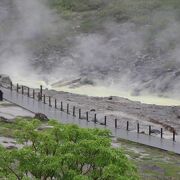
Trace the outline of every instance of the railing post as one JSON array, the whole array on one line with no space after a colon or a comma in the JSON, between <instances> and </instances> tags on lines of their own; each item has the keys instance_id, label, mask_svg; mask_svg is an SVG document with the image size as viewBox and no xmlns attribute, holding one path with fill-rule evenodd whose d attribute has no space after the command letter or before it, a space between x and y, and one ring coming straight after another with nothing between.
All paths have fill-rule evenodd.
<instances>
[{"instance_id":1,"label":"railing post","mask_svg":"<svg viewBox=\"0 0 180 180\"><path fill-rule=\"evenodd\" d=\"M43 88L42 84L41 86L40 84L40 100L42 101Z\"/></svg>"},{"instance_id":2,"label":"railing post","mask_svg":"<svg viewBox=\"0 0 180 180\"><path fill-rule=\"evenodd\" d=\"M97 123L97 116L98 115L94 114L94 122Z\"/></svg>"},{"instance_id":3,"label":"railing post","mask_svg":"<svg viewBox=\"0 0 180 180\"><path fill-rule=\"evenodd\" d=\"M75 117L76 116L75 113L75 106L73 106L73 116Z\"/></svg>"},{"instance_id":4,"label":"railing post","mask_svg":"<svg viewBox=\"0 0 180 180\"><path fill-rule=\"evenodd\" d=\"M79 109L79 119L81 119L81 109Z\"/></svg>"},{"instance_id":5,"label":"railing post","mask_svg":"<svg viewBox=\"0 0 180 180\"><path fill-rule=\"evenodd\" d=\"M13 89L13 85L11 81L10 83L10 89L12 92Z\"/></svg>"},{"instance_id":6,"label":"railing post","mask_svg":"<svg viewBox=\"0 0 180 180\"><path fill-rule=\"evenodd\" d=\"M24 93L24 86L22 84L22 96Z\"/></svg>"},{"instance_id":7,"label":"railing post","mask_svg":"<svg viewBox=\"0 0 180 180\"><path fill-rule=\"evenodd\" d=\"M51 107L52 106L51 103L51 97L49 95L49 106Z\"/></svg>"},{"instance_id":8,"label":"railing post","mask_svg":"<svg viewBox=\"0 0 180 180\"><path fill-rule=\"evenodd\" d=\"M33 99L35 99L35 90L33 88Z\"/></svg>"},{"instance_id":9,"label":"railing post","mask_svg":"<svg viewBox=\"0 0 180 180\"><path fill-rule=\"evenodd\" d=\"M117 119L115 119L115 128L119 127L118 126L117 123Z\"/></svg>"},{"instance_id":10,"label":"railing post","mask_svg":"<svg viewBox=\"0 0 180 180\"><path fill-rule=\"evenodd\" d=\"M138 122L137 125L137 133L140 133L140 126Z\"/></svg>"},{"instance_id":11,"label":"railing post","mask_svg":"<svg viewBox=\"0 0 180 180\"><path fill-rule=\"evenodd\" d=\"M55 109L57 109L57 100L55 98Z\"/></svg>"},{"instance_id":12,"label":"railing post","mask_svg":"<svg viewBox=\"0 0 180 180\"><path fill-rule=\"evenodd\" d=\"M46 104L46 95L44 93L43 98L43 103Z\"/></svg>"},{"instance_id":13,"label":"railing post","mask_svg":"<svg viewBox=\"0 0 180 180\"><path fill-rule=\"evenodd\" d=\"M3 101L4 97L3 99L3 93L0 89L0 101Z\"/></svg>"},{"instance_id":14,"label":"railing post","mask_svg":"<svg viewBox=\"0 0 180 180\"><path fill-rule=\"evenodd\" d=\"M151 135L151 125L149 125L149 135Z\"/></svg>"},{"instance_id":15,"label":"railing post","mask_svg":"<svg viewBox=\"0 0 180 180\"><path fill-rule=\"evenodd\" d=\"M17 87L16 90L18 94L19 91L19 84L17 82Z\"/></svg>"},{"instance_id":16,"label":"railing post","mask_svg":"<svg viewBox=\"0 0 180 180\"><path fill-rule=\"evenodd\" d=\"M106 127L107 123L107 116L105 116L104 119L104 124Z\"/></svg>"},{"instance_id":17,"label":"railing post","mask_svg":"<svg viewBox=\"0 0 180 180\"><path fill-rule=\"evenodd\" d=\"M127 121L127 123L126 130L129 131L129 121Z\"/></svg>"},{"instance_id":18,"label":"railing post","mask_svg":"<svg viewBox=\"0 0 180 180\"><path fill-rule=\"evenodd\" d=\"M28 91L27 96L30 97L30 88L28 86Z\"/></svg>"},{"instance_id":19,"label":"railing post","mask_svg":"<svg viewBox=\"0 0 180 180\"><path fill-rule=\"evenodd\" d=\"M175 137L176 133L174 129L173 131L173 140L175 143Z\"/></svg>"},{"instance_id":20,"label":"railing post","mask_svg":"<svg viewBox=\"0 0 180 180\"><path fill-rule=\"evenodd\" d=\"M161 140L163 137L163 128L161 128Z\"/></svg>"},{"instance_id":21,"label":"railing post","mask_svg":"<svg viewBox=\"0 0 180 180\"><path fill-rule=\"evenodd\" d=\"M69 114L69 104L67 104L67 114Z\"/></svg>"},{"instance_id":22,"label":"railing post","mask_svg":"<svg viewBox=\"0 0 180 180\"><path fill-rule=\"evenodd\" d=\"M89 121L89 115L87 111L86 114L86 120Z\"/></svg>"},{"instance_id":23,"label":"railing post","mask_svg":"<svg viewBox=\"0 0 180 180\"><path fill-rule=\"evenodd\" d=\"M63 111L63 102L61 100L61 111Z\"/></svg>"}]
</instances>

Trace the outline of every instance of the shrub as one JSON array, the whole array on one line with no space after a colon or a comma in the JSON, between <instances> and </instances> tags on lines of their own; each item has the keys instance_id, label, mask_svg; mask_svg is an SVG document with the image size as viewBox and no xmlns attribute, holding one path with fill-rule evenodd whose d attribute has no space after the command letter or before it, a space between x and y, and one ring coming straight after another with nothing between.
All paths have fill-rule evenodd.
<instances>
[{"instance_id":1,"label":"shrub","mask_svg":"<svg viewBox=\"0 0 180 180\"><path fill-rule=\"evenodd\" d=\"M48 180L46 179L73 180L87 180L94 179L109 180L113 179L126 180L134 180L138 179L136 169L127 158L122 151L111 147L111 141L109 137L109 131L94 129L84 129L74 125L66 125L60 124L54 121L50 121L49 124L51 128L39 131L37 129L40 124L36 119L31 122L26 120L18 122L20 128L16 134L18 141L23 144L23 148L19 149L7 150L0 146L0 174L3 178L12 179L41 179Z\"/></svg>"}]
</instances>

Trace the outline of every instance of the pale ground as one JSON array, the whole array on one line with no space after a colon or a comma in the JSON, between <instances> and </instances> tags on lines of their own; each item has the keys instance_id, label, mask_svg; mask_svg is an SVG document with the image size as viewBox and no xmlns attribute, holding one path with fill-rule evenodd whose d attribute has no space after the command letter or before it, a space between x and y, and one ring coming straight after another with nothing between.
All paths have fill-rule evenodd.
<instances>
[{"instance_id":1,"label":"pale ground","mask_svg":"<svg viewBox=\"0 0 180 180\"><path fill-rule=\"evenodd\" d=\"M0 102L0 117L2 117L6 119L8 120L6 121L12 121L16 118L19 117L34 117L34 114L20 107L5 101L4 102ZM22 146L18 144L13 138L0 136L0 144L4 146L5 147L10 148L17 147L17 148Z\"/></svg>"},{"instance_id":2,"label":"pale ground","mask_svg":"<svg viewBox=\"0 0 180 180\"><path fill-rule=\"evenodd\" d=\"M14 119L19 116L26 117L26 116L29 117L33 117L34 115L34 114L20 107L7 102L0 102L0 117L3 117L7 119Z\"/></svg>"},{"instance_id":3,"label":"pale ground","mask_svg":"<svg viewBox=\"0 0 180 180\"><path fill-rule=\"evenodd\" d=\"M117 119L118 121L118 128L126 128L126 122L129 121L129 129L132 131L137 131L137 123L140 123L140 132L148 134L149 125L151 125L153 129L160 130L162 127L164 130L164 138L172 139L172 130L167 129L167 127L176 129L177 134L176 141L180 141L180 106L166 106L151 104L144 104L140 102L136 101L132 101L128 99L114 96L110 98L108 97L93 97L85 95L76 94L68 92L51 90L46 89L43 93L47 95L57 99L58 103L58 107L60 108L60 103L62 100L64 107L65 112L68 103L70 106L70 112L72 115L72 109L74 105L76 108L76 115L78 115L78 109L81 108L82 114L82 118L86 119L86 112L89 112L89 119L92 120L94 119L94 114L97 114L97 118L98 122L103 123L104 121L104 116L107 116L107 124L110 126L114 126L114 120ZM46 100L48 103L48 98ZM53 105L53 98L52 103ZM157 136L161 135L154 135ZM103 95L103 90L102 93Z\"/></svg>"}]
</instances>

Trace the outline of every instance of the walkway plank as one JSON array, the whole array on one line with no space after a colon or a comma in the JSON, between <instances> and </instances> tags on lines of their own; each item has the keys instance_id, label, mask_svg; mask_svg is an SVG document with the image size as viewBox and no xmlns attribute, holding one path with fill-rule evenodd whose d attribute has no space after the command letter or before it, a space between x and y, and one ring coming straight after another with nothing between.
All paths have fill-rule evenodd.
<instances>
[{"instance_id":1,"label":"walkway plank","mask_svg":"<svg viewBox=\"0 0 180 180\"><path fill-rule=\"evenodd\" d=\"M24 95L20 94L19 94L15 91L11 91L11 90L0 87L0 90L2 90L4 94L4 99L15 104L20 106L34 113L42 113L46 115L49 119L54 119L59 121L62 123L67 124L71 123L79 125L80 127L91 128L96 128L107 129L111 130L113 136L123 139L133 141L131 142L136 142L141 144L146 145L164 150L170 151L175 153L180 154L180 142L173 142L172 140L162 139L161 138L147 135L141 134L134 132L127 131L123 129L118 129L111 127L101 125L93 123L92 121L88 122L85 120L81 120L76 117L66 114L66 113L54 108L55 107L49 107L49 105L43 103L43 102L35 100Z\"/></svg>"}]
</instances>

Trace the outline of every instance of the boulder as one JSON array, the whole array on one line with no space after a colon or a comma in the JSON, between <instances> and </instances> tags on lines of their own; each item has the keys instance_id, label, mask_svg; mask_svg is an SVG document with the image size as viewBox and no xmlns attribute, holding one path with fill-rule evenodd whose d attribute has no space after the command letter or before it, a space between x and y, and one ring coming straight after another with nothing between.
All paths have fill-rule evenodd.
<instances>
[{"instance_id":1,"label":"boulder","mask_svg":"<svg viewBox=\"0 0 180 180\"><path fill-rule=\"evenodd\" d=\"M48 121L49 120L47 116L44 114L40 113L36 113L34 117L34 118L39 120L42 121Z\"/></svg>"},{"instance_id":2,"label":"boulder","mask_svg":"<svg viewBox=\"0 0 180 180\"><path fill-rule=\"evenodd\" d=\"M15 149L19 149L17 147L13 145L10 145L5 148L9 150Z\"/></svg>"},{"instance_id":3,"label":"boulder","mask_svg":"<svg viewBox=\"0 0 180 180\"><path fill-rule=\"evenodd\" d=\"M7 86L5 87L10 87L10 85L12 82L12 81L9 76L4 74L0 74L0 85Z\"/></svg>"},{"instance_id":4,"label":"boulder","mask_svg":"<svg viewBox=\"0 0 180 180\"><path fill-rule=\"evenodd\" d=\"M156 129L152 129L151 132L152 133L157 134L155 135L162 133L160 131Z\"/></svg>"},{"instance_id":5,"label":"boulder","mask_svg":"<svg viewBox=\"0 0 180 180\"><path fill-rule=\"evenodd\" d=\"M107 100L113 100L113 97L111 96L107 98L109 99Z\"/></svg>"}]
</instances>

